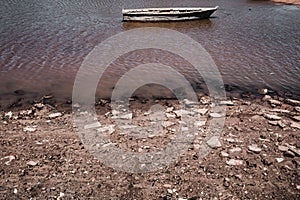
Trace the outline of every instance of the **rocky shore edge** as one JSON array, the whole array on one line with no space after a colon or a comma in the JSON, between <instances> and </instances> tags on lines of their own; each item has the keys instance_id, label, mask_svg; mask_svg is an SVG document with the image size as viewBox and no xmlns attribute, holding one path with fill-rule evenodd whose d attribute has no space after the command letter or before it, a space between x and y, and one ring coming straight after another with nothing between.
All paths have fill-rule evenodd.
<instances>
[{"instance_id":1,"label":"rocky shore edge","mask_svg":"<svg viewBox=\"0 0 300 200\"><path fill-rule=\"evenodd\" d=\"M280 3L289 4L296 5L300 5L300 0L272 0L273 2Z\"/></svg>"},{"instance_id":2,"label":"rocky shore edge","mask_svg":"<svg viewBox=\"0 0 300 200\"><path fill-rule=\"evenodd\" d=\"M173 163L168 166L152 173L132 174L116 170L104 165L92 156L82 143L76 131L76 125L73 124L71 111L58 110L52 105L46 103L50 96L46 96L42 102L37 102L31 107L25 110L0 112L0 140L2 148L0 155L0 199L19 198L28 198L37 199L44 198L61 199L95 197L93 198L112 199L190 199L278 199L296 199L300 197L300 100L268 95L268 90L261 90L262 98L250 101L243 99L231 98L221 103L227 107L225 124L221 136L205 140L208 125L211 120L220 116L211 112L212 105L210 97L204 95L199 98L200 105L192 113L200 117L197 123L198 131L189 149ZM163 125L163 134L152 136L146 139L132 137L125 134L113 124L113 117L109 101L101 99L96 104L99 124L87 125L86 129L95 128L99 134L107 134L110 138L112 143L118 143L119 147L133 152L144 153L155 151L163 147L173 136L181 121L182 110L176 100L168 100L142 101L130 99L132 114L125 117L135 120L136 125L124 129L136 129L147 124L148 108L155 104L159 104L165 109L165 119ZM198 156L200 145L205 143L212 149L208 157L202 158ZM192 106L194 102L185 101L186 106ZM75 104L76 109L80 109L80 104Z\"/></svg>"}]
</instances>

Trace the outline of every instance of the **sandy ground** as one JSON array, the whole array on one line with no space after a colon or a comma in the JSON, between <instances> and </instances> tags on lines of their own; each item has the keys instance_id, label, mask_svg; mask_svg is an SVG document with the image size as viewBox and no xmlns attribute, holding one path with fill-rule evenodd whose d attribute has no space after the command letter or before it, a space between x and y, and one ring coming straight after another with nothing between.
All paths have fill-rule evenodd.
<instances>
[{"instance_id":1,"label":"sandy ground","mask_svg":"<svg viewBox=\"0 0 300 200\"><path fill-rule=\"evenodd\" d=\"M1 148L0 157L0 199L154 199L293 199L300 199L300 193L300 106L299 101L265 95L262 99L240 99L234 98L222 103L227 104L226 121L220 137L210 140L206 140L208 125L215 118L221 117L211 111L212 105L209 98L204 96L200 100L200 105L194 111L199 121L194 139L184 153L168 165L147 173L129 173L114 169L94 157L83 143L74 124L70 105L56 108L45 101L36 104L25 110L0 112L0 137ZM154 119L149 119L149 109L158 104L163 108L165 116L164 125L160 133L146 138L139 138L121 131L114 123L109 102L102 100L96 105L98 121L102 124L87 128L95 128L97 134L104 134L118 147L128 152L145 153L156 151L164 147L173 137L182 119L178 102L174 100L166 100L146 101L134 100L130 101L133 122L137 126L147 126ZM199 153L201 145L207 145L212 149L207 156L201 157Z\"/></svg>"}]
</instances>

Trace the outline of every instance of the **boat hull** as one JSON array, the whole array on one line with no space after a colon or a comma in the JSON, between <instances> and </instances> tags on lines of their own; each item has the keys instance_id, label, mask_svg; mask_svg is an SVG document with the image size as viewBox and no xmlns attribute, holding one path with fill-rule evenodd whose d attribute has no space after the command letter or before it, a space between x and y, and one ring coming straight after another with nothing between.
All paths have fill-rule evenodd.
<instances>
[{"instance_id":1,"label":"boat hull","mask_svg":"<svg viewBox=\"0 0 300 200\"><path fill-rule=\"evenodd\" d=\"M166 10L159 10L155 12L155 10L151 9L150 8L148 12L146 9L128 10L123 10L123 21L141 21L145 22L162 21L180 21L191 20L204 19L208 18L216 11L218 7L215 7L215 8L208 9L210 8L200 9L196 10L198 9L191 10L191 8L186 10L185 11L182 7L181 10L174 8L169 10L173 11L171 12L166 12Z\"/></svg>"}]
</instances>

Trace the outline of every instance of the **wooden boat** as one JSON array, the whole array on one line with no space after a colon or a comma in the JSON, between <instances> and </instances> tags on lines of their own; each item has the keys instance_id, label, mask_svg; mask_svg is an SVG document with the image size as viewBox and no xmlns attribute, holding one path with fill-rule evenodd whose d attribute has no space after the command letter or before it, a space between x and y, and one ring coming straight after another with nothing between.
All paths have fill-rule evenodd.
<instances>
[{"instance_id":1,"label":"wooden boat","mask_svg":"<svg viewBox=\"0 0 300 200\"><path fill-rule=\"evenodd\" d=\"M122 11L123 17L123 21L145 21L143 22L152 21L180 21L189 20L202 19L209 18L218 8L218 6L214 7L208 8L197 7L193 8L156 8L134 9L123 9Z\"/></svg>"}]
</instances>

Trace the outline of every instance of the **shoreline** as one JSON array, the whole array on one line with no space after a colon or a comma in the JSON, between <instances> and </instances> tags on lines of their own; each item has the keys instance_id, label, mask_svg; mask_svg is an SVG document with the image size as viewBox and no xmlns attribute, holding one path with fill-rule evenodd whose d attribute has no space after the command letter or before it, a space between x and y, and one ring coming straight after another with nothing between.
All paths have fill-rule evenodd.
<instances>
[{"instance_id":1,"label":"shoreline","mask_svg":"<svg viewBox=\"0 0 300 200\"><path fill-rule=\"evenodd\" d=\"M214 198L225 199L256 199L275 199L279 198L292 199L299 199L300 181L296 175L300 169L300 101L290 99L274 98L265 93L260 100L251 101L235 98L228 99L225 103L227 108L225 124L219 139L205 141L209 124L216 116L212 114L210 97L203 95L200 99L200 105L195 111L199 117L198 130L193 141L190 146L175 162L154 172L137 174L119 171L105 165L99 160L95 159L82 143L73 121L72 112L67 110L63 111L44 102L37 102L28 109L9 112L0 111L0 139L2 150L0 154L1 175L0 188L0 198L53 198L57 199L72 198L85 198L90 197L106 199L210 199ZM114 121L109 101L102 100L96 105L97 115L100 125L93 125L99 134L106 134L118 147L131 152L142 153L149 153L164 147L166 143L170 141L181 122L178 101L174 100L164 100L144 101L132 100L130 109L133 113L132 118L135 127L149 125L149 107L158 104L165 110L166 118L161 134L155 134L147 138L140 138L127 134L113 125ZM198 155L201 144L208 144L211 149L209 155L203 158ZM188 100L185 105L193 105ZM82 109L77 105L77 109Z\"/></svg>"},{"instance_id":2,"label":"shoreline","mask_svg":"<svg viewBox=\"0 0 300 200\"><path fill-rule=\"evenodd\" d=\"M300 5L300 0L271 0L276 3L281 3L291 5Z\"/></svg>"}]
</instances>

